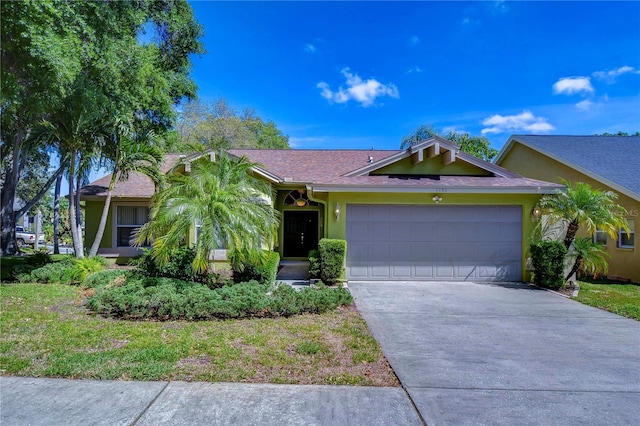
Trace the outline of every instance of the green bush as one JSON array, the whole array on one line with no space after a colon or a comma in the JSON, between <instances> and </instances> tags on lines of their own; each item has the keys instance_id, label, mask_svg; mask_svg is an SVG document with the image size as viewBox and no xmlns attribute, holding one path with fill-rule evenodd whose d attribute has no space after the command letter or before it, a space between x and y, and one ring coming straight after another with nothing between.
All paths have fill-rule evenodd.
<instances>
[{"instance_id":1,"label":"green bush","mask_svg":"<svg viewBox=\"0 0 640 426\"><path fill-rule=\"evenodd\" d=\"M280 260L279 253L265 250L257 263L250 263L243 259L235 252L231 252L229 258L233 272L233 279L235 283L247 282L252 280L262 284L271 284L275 283Z\"/></svg>"},{"instance_id":2,"label":"green bush","mask_svg":"<svg viewBox=\"0 0 640 426\"><path fill-rule=\"evenodd\" d=\"M195 258L195 249L187 246L183 246L171 251L167 264L159 264L153 256L153 251L149 249L143 249L143 255L134 262L142 274L149 277L162 277L173 278L185 281L205 282L206 273L200 274L195 273L193 269L192 264Z\"/></svg>"},{"instance_id":3,"label":"green bush","mask_svg":"<svg viewBox=\"0 0 640 426\"><path fill-rule=\"evenodd\" d=\"M540 241L530 244L530 250L532 259L532 263L535 271L534 276L534 283L539 286L556 290L560 288L564 285L564 262L567 251L563 243L552 241Z\"/></svg>"},{"instance_id":4,"label":"green bush","mask_svg":"<svg viewBox=\"0 0 640 426\"><path fill-rule=\"evenodd\" d=\"M96 294L88 300L87 307L99 314L126 319L152 319L163 320L180 319L195 320L289 316L301 313L321 313L352 302L351 296L347 290L342 288L334 289L325 287L320 289L305 289L299 292L286 285L269 286L253 281L215 289L210 289L200 284L173 279L130 275L123 286L101 286L96 289Z\"/></svg>"},{"instance_id":5,"label":"green bush","mask_svg":"<svg viewBox=\"0 0 640 426\"><path fill-rule=\"evenodd\" d=\"M48 249L42 248L33 253L33 255L26 257L26 264L36 267L40 267L53 262L51 255Z\"/></svg>"},{"instance_id":6,"label":"green bush","mask_svg":"<svg viewBox=\"0 0 640 426\"><path fill-rule=\"evenodd\" d=\"M97 256L95 257L78 259L76 258L68 258L62 261L58 262L49 263L29 271L25 270L18 272L16 277L18 281L23 282L55 283L72 284L80 284L92 273L102 270L107 264L106 259Z\"/></svg>"},{"instance_id":7,"label":"green bush","mask_svg":"<svg viewBox=\"0 0 640 426\"><path fill-rule=\"evenodd\" d=\"M319 249L321 265L321 278L323 282L330 285L336 283L342 274L343 268L345 261L347 245L345 240L322 238L319 243Z\"/></svg>"},{"instance_id":8,"label":"green bush","mask_svg":"<svg viewBox=\"0 0 640 426\"><path fill-rule=\"evenodd\" d=\"M124 270L120 269L105 269L100 271L93 273L86 277L84 281L83 280L83 285L90 288L96 288L111 284L115 282L119 277L123 277L122 279L126 278L128 272Z\"/></svg>"},{"instance_id":9,"label":"green bush","mask_svg":"<svg viewBox=\"0 0 640 426\"><path fill-rule=\"evenodd\" d=\"M315 249L309 252L309 275L311 279L317 279L321 277L321 271L320 252Z\"/></svg>"}]
</instances>

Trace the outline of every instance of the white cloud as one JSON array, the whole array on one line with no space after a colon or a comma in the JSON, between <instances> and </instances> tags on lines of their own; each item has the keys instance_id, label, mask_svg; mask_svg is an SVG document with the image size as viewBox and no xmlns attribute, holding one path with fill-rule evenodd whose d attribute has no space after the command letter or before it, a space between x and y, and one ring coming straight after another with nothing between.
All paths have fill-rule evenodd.
<instances>
[{"instance_id":1,"label":"white cloud","mask_svg":"<svg viewBox=\"0 0 640 426\"><path fill-rule=\"evenodd\" d=\"M623 74L630 73L640 74L640 70L637 70L633 67L625 65L616 69L608 71L597 71L592 74L596 79L604 80L609 83L613 83L617 77Z\"/></svg>"},{"instance_id":2,"label":"white cloud","mask_svg":"<svg viewBox=\"0 0 640 426\"><path fill-rule=\"evenodd\" d=\"M595 91L591 84L589 77L566 77L558 80L553 86L553 90L554 94L565 94L570 95L575 93L586 92L591 93Z\"/></svg>"},{"instance_id":3,"label":"white cloud","mask_svg":"<svg viewBox=\"0 0 640 426\"><path fill-rule=\"evenodd\" d=\"M312 44L309 43L305 45L304 48L305 51L311 53L315 53L317 50L317 48Z\"/></svg>"},{"instance_id":4,"label":"white cloud","mask_svg":"<svg viewBox=\"0 0 640 426\"><path fill-rule=\"evenodd\" d=\"M415 46L419 44L420 43L420 39L418 36L414 35L409 38L408 43L411 46Z\"/></svg>"},{"instance_id":5,"label":"white cloud","mask_svg":"<svg viewBox=\"0 0 640 426\"><path fill-rule=\"evenodd\" d=\"M413 67L409 67L406 72L408 74L414 73L418 73L422 72L422 69L420 67L416 66L411 66Z\"/></svg>"},{"instance_id":6,"label":"white cloud","mask_svg":"<svg viewBox=\"0 0 640 426\"><path fill-rule=\"evenodd\" d=\"M554 130L554 126L547 122L547 119L543 117L536 117L529 111L525 110L521 114L515 115L504 116L496 114L483 120L482 123L486 127L481 130L481 134L514 132L525 131L533 133L543 133Z\"/></svg>"},{"instance_id":7,"label":"white cloud","mask_svg":"<svg viewBox=\"0 0 640 426\"><path fill-rule=\"evenodd\" d=\"M336 91L332 91L327 83L322 81L317 84L317 87L321 89L321 96L331 102L340 103L345 103L351 100L359 102L364 108L373 105L377 97L388 96L395 98L399 98L399 93L397 88L393 83L383 84L373 78L364 80L356 74L350 72L349 68L344 68L341 72L346 78L346 88L341 87Z\"/></svg>"},{"instance_id":8,"label":"white cloud","mask_svg":"<svg viewBox=\"0 0 640 426\"><path fill-rule=\"evenodd\" d=\"M582 100L584 101L579 102L575 105L577 109L584 111L587 111L591 109L591 108L594 104L595 103L588 99Z\"/></svg>"}]
</instances>

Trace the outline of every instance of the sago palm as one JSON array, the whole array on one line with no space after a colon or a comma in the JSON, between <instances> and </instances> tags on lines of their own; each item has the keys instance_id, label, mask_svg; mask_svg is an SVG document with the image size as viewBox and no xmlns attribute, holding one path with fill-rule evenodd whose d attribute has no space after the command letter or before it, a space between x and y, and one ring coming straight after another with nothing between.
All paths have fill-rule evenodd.
<instances>
[{"instance_id":1,"label":"sago palm","mask_svg":"<svg viewBox=\"0 0 640 426\"><path fill-rule=\"evenodd\" d=\"M562 221L568 225L564 239L564 243L567 248L571 246L580 227L584 227L588 233L593 234L598 229L604 231L616 240L620 227L628 232L628 225L625 218L626 210L615 202L618 198L617 194L611 191L603 191L596 189L585 183L581 182L571 183L563 179L562 183L567 187L567 191L552 195L546 195L541 198L538 205L542 214L546 216L552 224Z\"/></svg>"},{"instance_id":2,"label":"sago palm","mask_svg":"<svg viewBox=\"0 0 640 426\"><path fill-rule=\"evenodd\" d=\"M578 238L573 242L572 251L568 254L576 257L573 265L565 280L569 280L576 272L581 271L586 274L592 275L598 272L606 273L608 269L608 264L605 255L610 257L609 253L604 252L602 245L594 242L589 238Z\"/></svg>"},{"instance_id":3,"label":"sago palm","mask_svg":"<svg viewBox=\"0 0 640 426\"><path fill-rule=\"evenodd\" d=\"M194 271L203 273L208 267L211 250L225 248L256 259L260 257L263 246L273 244L279 222L279 213L271 206L272 190L268 183L253 176L250 171L255 164L245 158L235 159L229 157L225 154L218 153L213 163L204 159L192 161L189 173L183 174L175 172L169 175L167 188L157 192L152 199L151 217L150 222L140 228L135 240L139 244L152 240L153 257L161 264L167 262L171 250L185 244L187 235L197 222L200 226L200 231L195 246L196 254L193 264Z\"/></svg>"}]
</instances>

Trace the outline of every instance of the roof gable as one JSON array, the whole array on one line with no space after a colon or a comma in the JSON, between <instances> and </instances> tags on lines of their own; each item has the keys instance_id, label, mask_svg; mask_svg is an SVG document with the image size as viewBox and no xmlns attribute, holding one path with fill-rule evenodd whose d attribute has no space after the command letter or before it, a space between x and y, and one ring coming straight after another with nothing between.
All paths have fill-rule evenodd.
<instances>
[{"instance_id":1,"label":"roof gable","mask_svg":"<svg viewBox=\"0 0 640 426\"><path fill-rule=\"evenodd\" d=\"M517 144L521 144L529 148L566 165L618 191L640 201L640 180L637 175L640 168L640 136L559 136L537 135L512 135L494 161L498 165L506 158L508 154Z\"/></svg>"},{"instance_id":2,"label":"roof gable","mask_svg":"<svg viewBox=\"0 0 640 426\"><path fill-rule=\"evenodd\" d=\"M518 177L520 175L461 151L459 146L438 136L434 136L393 155L345 174L344 176L349 177L384 174L383 170L388 170L392 164L397 164L401 168L405 169L407 174L423 174L423 169L431 167L440 170L438 174L446 176L456 176L463 168L468 171L470 166L476 170L475 175L509 177ZM466 164L466 167L436 167L435 161L440 161L441 166L448 166L458 161ZM409 169L402 165L408 157L414 167ZM429 159L429 167L422 164Z\"/></svg>"}]
</instances>

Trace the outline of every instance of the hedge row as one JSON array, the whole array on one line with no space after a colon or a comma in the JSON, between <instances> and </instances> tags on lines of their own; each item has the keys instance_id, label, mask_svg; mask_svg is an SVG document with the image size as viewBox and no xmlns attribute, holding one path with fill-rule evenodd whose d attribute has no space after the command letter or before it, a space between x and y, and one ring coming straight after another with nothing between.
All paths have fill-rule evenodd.
<instances>
[{"instance_id":1,"label":"hedge row","mask_svg":"<svg viewBox=\"0 0 640 426\"><path fill-rule=\"evenodd\" d=\"M303 313L322 313L353 302L350 293L345 289L340 288L336 289L324 287L317 289L310 288L298 291L287 285L264 285L254 281L212 289L197 283L189 282L166 278L153 278L131 275L123 284L114 279L110 284L98 288L95 295L88 300L87 307L100 314L125 319L142 319L173 320L177 319L196 320L287 316Z\"/></svg>"}]
</instances>

